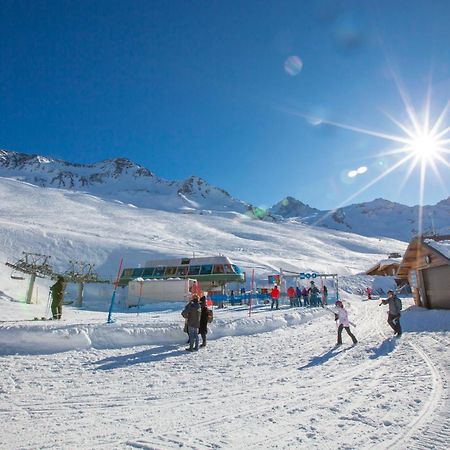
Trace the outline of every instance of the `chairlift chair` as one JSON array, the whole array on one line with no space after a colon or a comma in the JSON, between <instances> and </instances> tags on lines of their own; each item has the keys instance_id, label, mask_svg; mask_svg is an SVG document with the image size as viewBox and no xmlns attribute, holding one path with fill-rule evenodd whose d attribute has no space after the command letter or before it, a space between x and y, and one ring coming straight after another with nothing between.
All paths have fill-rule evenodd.
<instances>
[{"instance_id":1,"label":"chairlift chair","mask_svg":"<svg viewBox=\"0 0 450 450\"><path fill-rule=\"evenodd\" d=\"M18 270L13 270L11 273L10 278L16 280L25 280L25 277L21 274L23 273L16 271Z\"/></svg>"}]
</instances>

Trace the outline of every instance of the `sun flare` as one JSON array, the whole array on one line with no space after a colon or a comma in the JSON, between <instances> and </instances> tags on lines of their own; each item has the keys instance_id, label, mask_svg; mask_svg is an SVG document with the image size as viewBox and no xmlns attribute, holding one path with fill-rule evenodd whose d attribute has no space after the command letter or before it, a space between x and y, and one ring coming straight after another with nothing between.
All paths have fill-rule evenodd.
<instances>
[{"instance_id":1,"label":"sun flare","mask_svg":"<svg viewBox=\"0 0 450 450\"><path fill-rule=\"evenodd\" d=\"M401 190L416 167L420 173L419 190L419 234L422 234L423 222L422 212L425 184L428 168L432 170L433 174L442 186L446 189L439 170L445 170L450 168L449 156L450 152L450 126L445 124L450 105L449 100L435 121L431 124L430 115L431 96L429 91L421 118L411 104L404 90L398 84L399 92L403 100L409 123L403 123L388 114L388 118L399 128L400 133L394 134L372 130L348 124L321 119L311 123L310 118L305 117L312 125L329 125L383 139L395 144L395 148L380 153L376 156L396 155L401 157L396 161L382 173L371 179L368 183L342 202L336 209L346 204L402 166L408 164L409 168L399 190ZM355 177L359 172L353 170L348 173L349 178Z\"/></svg>"},{"instance_id":2,"label":"sun flare","mask_svg":"<svg viewBox=\"0 0 450 450\"><path fill-rule=\"evenodd\" d=\"M418 135L411 142L411 151L418 157L422 160L430 162L434 160L439 153L440 143L438 139L434 136L430 134L423 133Z\"/></svg>"}]
</instances>

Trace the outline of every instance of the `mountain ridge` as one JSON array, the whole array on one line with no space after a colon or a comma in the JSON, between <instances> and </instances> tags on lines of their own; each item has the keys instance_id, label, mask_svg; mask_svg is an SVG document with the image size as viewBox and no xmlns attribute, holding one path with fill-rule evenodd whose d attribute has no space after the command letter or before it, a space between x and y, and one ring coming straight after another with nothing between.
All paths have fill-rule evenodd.
<instances>
[{"instance_id":1,"label":"mountain ridge","mask_svg":"<svg viewBox=\"0 0 450 450\"><path fill-rule=\"evenodd\" d=\"M29 154L7 150L0 150L0 176L11 177L42 187L49 187L81 191L140 207L185 213L194 213L206 214L215 212L244 214L252 218L274 221L291 221L343 231L348 231L370 237L384 236L407 241L419 232L419 206L408 206L381 198L366 202L353 204L331 210L320 210L289 196L266 210L256 207L250 203L234 198L226 191L210 184L200 177L193 175L181 181L162 179L146 168L124 157L120 157L89 164L73 163L36 154ZM423 233L450 234L450 196L434 205L423 206Z\"/></svg>"}]
</instances>

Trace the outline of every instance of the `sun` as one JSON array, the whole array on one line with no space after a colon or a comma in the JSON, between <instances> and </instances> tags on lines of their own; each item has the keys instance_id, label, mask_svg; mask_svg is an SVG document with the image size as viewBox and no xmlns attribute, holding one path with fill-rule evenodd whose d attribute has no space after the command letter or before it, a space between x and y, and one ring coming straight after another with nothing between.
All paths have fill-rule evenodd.
<instances>
[{"instance_id":1,"label":"sun","mask_svg":"<svg viewBox=\"0 0 450 450\"><path fill-rule=\"evenodd\" d=\"M435 178L440 182L441 186L446 189L439 170L450 169L450 126L445 123L450 109L450 100L447 101L445 106L435 120L431 121L431 88L429 91L422 114L418 114L410 102L409 97L398 82L399 92L404 104L408 121L403 123L388 114L385 115L399 128L400 133L394 134L372 130L348 124L322 119L313 118L291 111L289 112L304 117L312 126L320 126L324 124L387 140L396 147L378 154L377 157L389 155L401 156L380 174L372 179L364 186L345 200L327 215L332 214L336 209L346 204L402 166L409 164L406 176L399 189L401 190L416 167L420 172L419 191L419 235L423 231L423 204L425 185L428 169L432 171ZM351 171L351 177L355 171Z\"/></svg>"},{"instance_id":2,"label":"sun","mask_svg":"<svg viewBox=\"0 0 450 450\"><path fill-rule=\"evenodd\" d=\"M438 155L440 147L440 141L433 135L424 133L418 135L413 139L411 141L411 145L410 150L421 160L425 162L431 162L435 160Z\"/></svg>"}]
</instances>

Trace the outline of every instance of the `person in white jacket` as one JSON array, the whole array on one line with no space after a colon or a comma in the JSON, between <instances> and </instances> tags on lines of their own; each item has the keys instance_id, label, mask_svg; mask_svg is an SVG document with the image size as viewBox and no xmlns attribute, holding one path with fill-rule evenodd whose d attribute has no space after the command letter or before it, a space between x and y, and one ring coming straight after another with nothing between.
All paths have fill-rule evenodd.
<instances>
[{"instance_id":1,"label":"person in white jacket","mask_svg":"<svg viewBox=\"0 0 450 450\"><path fill-rule=\"evenodd\" d=\"M350 330L350 325L347 312L342 302L339 300L335 302L336 308L334 311L335 313L335 321L339 321L337 341L338 346L342 344L342 331L344 328L352 340L353 344L357 344L357 340Z\"/></svg>"}]
</instances>

